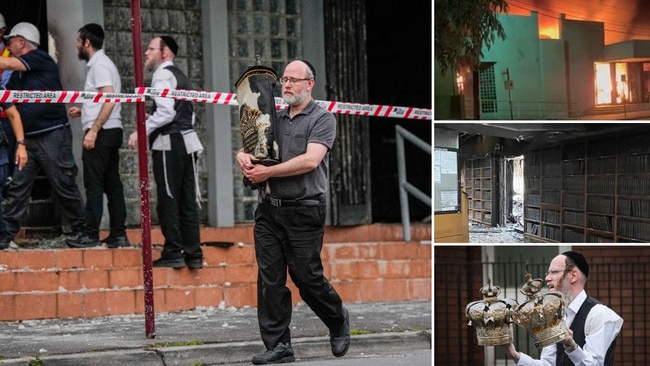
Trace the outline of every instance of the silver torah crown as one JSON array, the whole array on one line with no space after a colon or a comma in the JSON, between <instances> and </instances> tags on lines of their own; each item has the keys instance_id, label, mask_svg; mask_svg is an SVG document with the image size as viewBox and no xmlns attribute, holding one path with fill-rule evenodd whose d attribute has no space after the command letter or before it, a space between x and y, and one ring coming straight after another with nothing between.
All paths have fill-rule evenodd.
<instances>
[{"instance_id":1,"label":"silver torah crown","mask_svg":"<svg viewBox=\"0 0 650 366\"><path fill-rule=\"evenodd\" d=\"M497 297L501 290L498 286L491 286L489 278L486 285L480 289L483 299L469 303L466 307L465 314L469 321L468 326L474 326L475 324L478 344L484 346L490 346L506 344L513 342L513 320L514 308L518 305L516 301L511 299L498 299Z\"/></svg>"},{"instance_id":2,"label":"silver torah crown","mask_svg":"<svg viewBox=\"0 0 650 366\"><path fill-rule=\"evenodd\" d=\"M541 279L532 279L532 274L526 273L525 278L526 282L519 291L527 296L528 300L517 307L514 312L514 318L516 323L526 329L531 335L536 347L545 347L559 342L567 337L567 328L563 320L564 313L566 306L566 302L562 294L556 291L549 291L544 293L540 292L546 283Z\"/></svg>"}]
</instances>

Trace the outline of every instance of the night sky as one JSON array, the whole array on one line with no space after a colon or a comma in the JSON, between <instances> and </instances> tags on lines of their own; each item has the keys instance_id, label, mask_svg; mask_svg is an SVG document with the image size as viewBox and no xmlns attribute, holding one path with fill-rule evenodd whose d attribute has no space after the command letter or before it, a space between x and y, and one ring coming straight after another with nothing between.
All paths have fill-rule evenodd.
<instances>
[{"instance_id":1,"label":"night sky","mask_svg":"<svg viewBox=\"0 0 650 366\"><path fill-rule=\"evenodd\" d=\"M529 14L531 10L537 10L543 27L544 22L557 18L558 14L564 13L568 19L599 21L605 23L605 43L609 44L631 39L641 39L650 40L650 0L507 0L509 7L508 13L521 15Z\"/></svg>"}]
</instances>

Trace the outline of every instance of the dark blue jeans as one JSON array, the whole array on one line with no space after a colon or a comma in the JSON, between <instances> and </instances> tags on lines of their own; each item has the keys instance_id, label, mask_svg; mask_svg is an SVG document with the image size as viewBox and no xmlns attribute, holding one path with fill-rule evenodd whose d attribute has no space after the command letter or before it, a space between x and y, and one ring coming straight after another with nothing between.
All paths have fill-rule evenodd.
<instances>
[{"instance_id":1,"label":"dark blue jeans","mask_svg":"<svg viewBox=\"0 0 650 366\"><path fill-rule=\"evenodd\" d=\"M98 133L94 148L89 150L83 148L82 157L84 169L83 175L86 194L86 202L85 211L86 219L85 234L94 239L99 239L99 228L103 212L104 192L107 197L107 203L110 221L110 237L125 236L126 207L119 167L119 150L122 144L123 131L120 127L111 129L101 129Z\"/></svg>"},{"instance_id":2,"label":"dark blue jeans","mask_svg":"<svg viewBox=\"0 0 650 366\"><path fill-rule=\"evenodd\" d=\"M26 144L28 155L28 162L22 170L15 169L10 183L5 192L4 218L7 226L0 234L3 238L12 239L18 231L29 207L31 192L37 172L42 169L52 188L55 200L62 214L75 231L81 231L85 222L83 205L81 195L75 180L78 171L72 152L72 133L68 125L42 135L26 138Z\"/></svg>"},{"instance_id":3,"label":"dark blue jeans","mask_svg":"<svg viewBox=\"0 0 650 366\"><path fill-rule=\"evenodd\" d=\"M344 322L341 298L324 275L320 253L322 248L326 210L325 205L306 207L274 207L264 201L258 205L255 214L254 234L256 258L258 266L258 320L262 339L267 349L273 349L278 342L291 343L290 327L292 308L291 292L286 286L287 270L304 301L330 330L337 331Z\"/></svg>"}]
</instances>

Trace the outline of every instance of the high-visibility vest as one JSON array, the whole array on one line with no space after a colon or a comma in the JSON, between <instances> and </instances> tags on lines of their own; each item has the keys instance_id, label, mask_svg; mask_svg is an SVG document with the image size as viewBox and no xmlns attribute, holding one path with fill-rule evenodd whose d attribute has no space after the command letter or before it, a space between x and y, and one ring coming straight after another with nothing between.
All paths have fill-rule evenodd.
<instances>
[{"instance_id":1,"label":"high-visibility vest","mask_svg":"<svg viewBox=\"0 0 650 366\"><path fill-rule=\"evenodd\" d=\"M0 53L0 57L10 57L10 51L8 47L9 46L4 45L2 52ZM6 119L8 118L4 110L0 110L0 119ZM2 74L4 70L0 69L0 81L2 78Z\"/></svg>"}]
</instances>

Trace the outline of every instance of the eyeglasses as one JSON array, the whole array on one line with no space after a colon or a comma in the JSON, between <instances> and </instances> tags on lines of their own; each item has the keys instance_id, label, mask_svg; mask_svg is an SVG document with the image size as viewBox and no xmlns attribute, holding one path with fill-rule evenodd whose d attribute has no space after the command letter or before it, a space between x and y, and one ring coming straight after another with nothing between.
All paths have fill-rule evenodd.
<instances>
[{"instance_id":1,"label":"eyeglasses","mask_svg":"<svg viewBox=\"0 0 650 366\"><path fill-rule=\"evenodd\" d=\"M302 78L302 79L290 77L283 77L279 80L282 84L286 84L289 83L294 84L300 81L308 81L313 79L311 78Z\"/></svg>"},{"instance_id":2,"label":"eyeglasses","mask_svg":"<svg viewBox=\"0 0 650 366\"><path fill-rule=\"evenodd\" d=\"M546 272L546 274L547 278L550 274L550 276L554 276L558 273L562 272L566 272L570 270L569 269L565 269L563 270L555 270Z\"/></svg>"}]
</instances>

